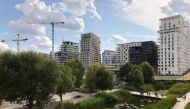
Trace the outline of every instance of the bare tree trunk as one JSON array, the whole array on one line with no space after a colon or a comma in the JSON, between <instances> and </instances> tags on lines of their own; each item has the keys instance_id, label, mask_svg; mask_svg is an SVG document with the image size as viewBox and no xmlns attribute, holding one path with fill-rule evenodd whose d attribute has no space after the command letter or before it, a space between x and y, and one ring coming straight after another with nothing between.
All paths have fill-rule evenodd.
<instances>
[{"instance_id":1,"label":"bare tree trunk","mask_svg":"<svg viewBox=\"0 0 190 109\"><path fill-rule=\"evenodd\" d=\"M28 108L31 109L32 109L33 105L33 100L31 99L29 99L29 103Z\"/></svg>"},{"instance_id":2,"label":"bare tree trunk","mask_svg":"<svg viewBox=\"0 0 190 109\"><path fill-rule=\"evenodd\" d=\"M63 101L62 97L62 93L58 96L60 96L60 100Z\"/></svg>"}]
</instances>

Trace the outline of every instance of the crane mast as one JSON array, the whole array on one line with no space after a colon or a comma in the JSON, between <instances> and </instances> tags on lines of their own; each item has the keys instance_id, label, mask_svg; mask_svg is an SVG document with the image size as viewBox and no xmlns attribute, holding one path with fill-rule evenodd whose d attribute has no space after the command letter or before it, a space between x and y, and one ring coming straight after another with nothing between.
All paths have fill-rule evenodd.
<instances>
[{"instance_id":1,"label":"crane mast","mask_svg":"<svg viewBox=\"0 0 190 109\"><path fill-rule=\"evenodd\" d=\"M51 56L53 59L55 54L54 53L54 31L55 33L54 29L56 24L64 24L64 22L53 22L47 23L41 22L43 23L25 23L27 24L50 24L52 28L52 45ZM20 23L23 24L24 24L24 23Z\"/></svg>"},{"instance_id":2,"label":"crane mast","mask_svg":"<svg viewBox=\"0 0 190 109\"><path fill-rule=\"evenodd\" d=\"M25 38L21 39L19 34L17 34L17 39L10 40L16 42L17 48L17 52L21 51L20 50L20 42L28 40L29 39ZM10 41L5 40L1 40L2 43L8 42Z\"/></svg>"},{"instance_id":3,"label":"crane mast","mask_svg":"<svg viewBox=\"0 0 190 109\"><path fill-rule=\"evenodd\" d=\"M21 39L19 34L17 34L17 39L11 40L17 43L17 52L21 51L20 50L20 42L28 40L29 39L25 38Z\"/></svg>"}]
</instances>

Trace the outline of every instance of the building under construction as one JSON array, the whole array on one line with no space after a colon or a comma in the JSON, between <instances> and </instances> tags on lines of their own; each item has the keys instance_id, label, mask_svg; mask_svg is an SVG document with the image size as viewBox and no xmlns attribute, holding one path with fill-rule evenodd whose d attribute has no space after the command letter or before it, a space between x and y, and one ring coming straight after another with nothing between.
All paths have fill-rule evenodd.
<instances>
[{"instance_id":1,"label":"building under construction","mask_svg":"<svg viewBox=\"0 0 190 109\"><path fill-rule=\"evenodd\" d=\"M78 59L79 57L79 44L74 42L67 41L63 41L60 48L60 51L56 52L55 55L55 59L61 64L62 64L67 61L73 59Z\"/></svg>"}]
</instances>

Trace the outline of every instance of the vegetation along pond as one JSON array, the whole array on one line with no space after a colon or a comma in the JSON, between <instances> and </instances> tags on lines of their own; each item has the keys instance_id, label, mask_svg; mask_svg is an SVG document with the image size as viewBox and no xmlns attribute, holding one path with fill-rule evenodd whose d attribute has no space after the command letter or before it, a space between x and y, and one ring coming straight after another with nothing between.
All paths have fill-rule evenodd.
<instances>
[{"instance_id":1,"label":"vegetation along pond","mask_svg":"<svg viewBox=\"0 0 190 109\"><path fill-rule=\"evenodd\" d=\"M131 95L130 99L128 99L124 102L117 103L109 105L99 106L101 107L96 107L96 109L139 109L145 106L146 105L158 102L160 100L158 99L146 97L132 96Z\"/></svg>"}]
</instances>

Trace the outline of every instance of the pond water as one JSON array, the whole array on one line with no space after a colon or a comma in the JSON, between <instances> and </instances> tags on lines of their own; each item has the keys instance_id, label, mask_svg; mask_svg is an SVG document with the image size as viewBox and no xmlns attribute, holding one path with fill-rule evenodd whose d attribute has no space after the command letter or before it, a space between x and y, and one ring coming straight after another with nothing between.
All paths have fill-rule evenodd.
<instances>
[{"instance_id":1,"label":"pond water","mask_svg":"<svg viewBox=\"0 0 190 109\"><path fill-rule=\"evenodd\" d=\"M134 96L130 97L130 99L129 99L124 102L122 102L114 104L102 106L97 108L96 106L96 109L103 109L107 108L116 109L139 109L146 105L158 102L159 100L157 99L145 97L141 97Z\"/></svg>"}]
</instances>

